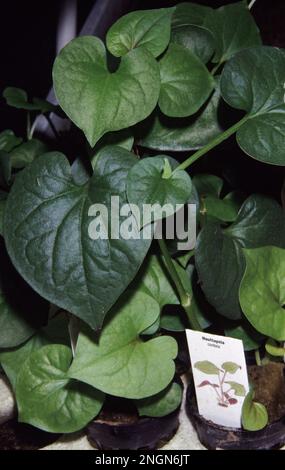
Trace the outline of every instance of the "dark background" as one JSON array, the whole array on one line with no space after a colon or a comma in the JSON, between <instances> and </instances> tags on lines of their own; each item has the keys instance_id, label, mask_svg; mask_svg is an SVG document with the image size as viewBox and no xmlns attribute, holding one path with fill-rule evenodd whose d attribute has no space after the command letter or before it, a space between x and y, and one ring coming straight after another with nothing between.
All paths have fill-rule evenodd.
<instances>
[{"instance_id":1,"label":"dark background","mask_svg":"<svg viewBox=\"0 0 285 470\"><path fill-rule=\"evenodd\" d=\"M15 86L24 88L33 96L45 97L52 83L51 74L52 65L55 57L55 44L56 32L61 0L44 0L38 1L22 0L1 1L0 32L1 56L0 90L2 96L3 89L7 86ZM285 47L285 0L257 0L252 10L258 24L262 29L264 41L269 44ZM0 130L12 127L20 134L24 132L25 120L23 113L10 109L1 99ZM132 9L153 8L174 5L181 2L173 0L135 0L130 2ZM94 0L78 0L78 30L80 30L90 10L94 4ZM194 0L194 3L198 3L216 6L234 2L219 0Z\"/></svg>"},{"instance_id":2,"label":"dark background","mask_svg":"<svg viewBox=\"0 0 285 470\"><path fill-rule=\"evenodd\" d=\"M52 66L55 56L56 32L59 14L62 1L58 0L25 1L21 0L1 1L0 32L1 56L0 95L6 86L14 86L24 88L31 96L46 97L52 83L51 74ZM194 171L206 171L226 175L232 186L242 186L246 192L259 191L273 195L279 199L284 173L284 168L274 167L257 162L247 157L230 141L212 152L197 165L193 166ZM264 43L285 48L285 0L257 0L252 10L255 19L261 30ZM1 96L0 130L11 128L19 135L24 135L26 124L25 112L8 107ZM174 5L182 2L173 0L130 0L130 9L155 8ZM94 0L78 0L78 33L94 3ZM208 5L213 7L236 2L220 0L192 0L196 3ZM219 158L215 159L214 154L219 154ZM122 0L112 0L117 3Z\"/></svg>"}]
</instances>

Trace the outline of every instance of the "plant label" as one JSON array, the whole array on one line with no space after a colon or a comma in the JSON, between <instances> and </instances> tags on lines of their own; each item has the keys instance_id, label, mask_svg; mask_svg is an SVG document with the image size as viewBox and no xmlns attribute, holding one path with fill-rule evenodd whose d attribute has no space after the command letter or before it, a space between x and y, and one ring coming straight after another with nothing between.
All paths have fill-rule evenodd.
<instances>
[{"instance_id":1,"label":"plant label","mask_svg":"<svg viewBox=\"0 0 285 470\"><path fill-rule=\"evenodd\" d=\"M190 330L186 330L188 344L193 374L199 414L208 420L220 425L237 428L241 427L241 414L243 401L249 389L247 371L242 340L200 332Z\"/></svg>"}]
</instances>

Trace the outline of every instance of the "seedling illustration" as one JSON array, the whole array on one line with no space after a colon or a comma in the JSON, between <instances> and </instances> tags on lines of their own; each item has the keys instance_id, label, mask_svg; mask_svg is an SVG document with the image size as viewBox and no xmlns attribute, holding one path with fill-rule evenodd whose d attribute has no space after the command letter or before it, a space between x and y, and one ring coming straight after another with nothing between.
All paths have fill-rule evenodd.
<instances>
[{"instance_id":1,"label":"seedling illustration","mask_svg":"<svg viewBox=\"0 0 285 470\"><path fill-rule=\"evenodd\" d=\"M232 375L236 373L242 367L237 364L233 362L224 362L221 366L221 368L217 367L216 365L209 361L199 361L194 364L194 367L205 374L210 375L216 375L219 383L213 383L207 380L202 381L197 387L203 387L208 386L212 388L216 394L217 398L218 405L223 407L227 407L230 405L234 405L238 403L238 400L231 395L235 395L237 397L244 397L246 393L245 387L241 384L234 381L226 380L228 374Z\"/></svg>"}]
</instances>

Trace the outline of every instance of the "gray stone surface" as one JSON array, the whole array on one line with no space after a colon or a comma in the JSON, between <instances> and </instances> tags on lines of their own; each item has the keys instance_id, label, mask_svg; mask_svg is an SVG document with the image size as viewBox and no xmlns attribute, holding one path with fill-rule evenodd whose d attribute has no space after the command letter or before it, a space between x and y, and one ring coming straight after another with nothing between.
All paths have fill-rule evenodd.
<instances>
[{"instance_id":1,"label":"gray stone surface","mask_svg":"<svg viewBox=\"0 0 285 470\"><path fill-rule=\"evenodd\" d=\"M13 394L9 385L6 379L3 375L0 374L0 424L10 419L14 416L15 412L15 404Z\"/></svg>"}]
</instances>

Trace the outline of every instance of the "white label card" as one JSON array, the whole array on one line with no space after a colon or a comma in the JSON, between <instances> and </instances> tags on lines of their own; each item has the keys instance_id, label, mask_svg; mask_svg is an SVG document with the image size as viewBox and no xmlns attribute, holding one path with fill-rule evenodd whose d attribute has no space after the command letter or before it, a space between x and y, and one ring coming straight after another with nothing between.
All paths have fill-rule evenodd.
<instances>
[{"instance_id":1,"label":"white label card","mask_svg":"<svg viewBox=\"0 0 285 470\"><path fill-rule=\"evenodd\" d=\"M242 340L190 330L186 330L196 394L199 413L208 420L220 425L237 428L241 427L241 412L244 399L249 390L247 371Z\"/></svg>"}]
</instances>

